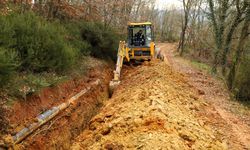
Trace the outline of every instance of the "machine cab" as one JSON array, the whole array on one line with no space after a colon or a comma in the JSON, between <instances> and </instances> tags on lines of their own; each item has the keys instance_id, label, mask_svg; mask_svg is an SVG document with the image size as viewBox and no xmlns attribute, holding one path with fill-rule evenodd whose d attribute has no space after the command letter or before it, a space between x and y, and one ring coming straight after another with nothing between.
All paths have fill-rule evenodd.
<instances>
[{"instance_id":1,"label":"machine cab","mask_svg":"<svg viewBox=\"0 0 250 150\"><path fill-rule=\"evenodd\" d=\"M150 22L146 22L144 23L129 23L128 26L128 47L132 48L137 47L145 47L149 48L150 46L150 44L153 40L152 24Z\"/></svg>"}]
</instances>

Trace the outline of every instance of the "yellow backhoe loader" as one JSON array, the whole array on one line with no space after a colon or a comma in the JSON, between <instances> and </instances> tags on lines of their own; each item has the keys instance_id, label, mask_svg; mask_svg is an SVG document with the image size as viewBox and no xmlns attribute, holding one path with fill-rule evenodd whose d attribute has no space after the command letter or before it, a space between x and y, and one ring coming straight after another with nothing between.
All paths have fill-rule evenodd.
<instances>
[{"instance_id":1,"label":"yellow backhoe loader","mask_svg":"<svg viewBox=\"0 0 250 150\"><path fill-rule=\"evenodd\" d=\"M124 41L120 41L117 55L117 59L116 68L114 72L114 77L112 81L110 81L110 86L109 84L110 89L110 93L112 93L114 89L120 82L120 76L122 67L124 62L139 61L149 61L155 57L155 45L154 40L153 27L151 22L145 22L141 23L128 23L128 38L127 43Z\"/></svg>"}]
</instances>

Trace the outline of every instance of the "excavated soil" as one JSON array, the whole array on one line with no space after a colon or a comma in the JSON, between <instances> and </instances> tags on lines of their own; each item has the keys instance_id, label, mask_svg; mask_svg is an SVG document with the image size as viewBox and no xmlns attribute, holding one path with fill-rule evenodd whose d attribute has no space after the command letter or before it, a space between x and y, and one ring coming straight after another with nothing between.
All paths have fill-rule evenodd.
<instances>
[{"instance_id":1,"label":"excavated soil","mask_svg":"<svg viewBox=\"0 0 250 150\"><path fill-rule=\"evenodd\" d=\"M150 62L146 62L139 66L135 67L123 67L122 82L115 91L112 97L101 110L99 114L92 119L89 124L87 129L79 136L75 140L71 148L72 150L85 149L93 150L106 149L112 150L133 149L143 149L147 150L160 149L220 149L248 149L249 143L249 128L248 123L241 119L235 114L227 110L232 105L229 105L228 93L221 83L199 70L193 68L173 56L175 45L171 44L160 44L161 52L165 57L164 62L156 60Z\"/></svg>"},{"instance_id":2,"label":"excavated soil","mask_svg":"<svg viewBox=\"0 0 250 150\"><path fill-rule=\"evenodd\" d=\"M88 149L92 150L107 149L146 149L150 150L155 149L227 149L226 141L210 126L205 123L198 115L203 106L209 105L199 98L199 92L187 83L183 75L175 71L164 62L158 61L154 61L149 63L145 63L141 66L132 69L128 69L123 74L124 79L110 100L101 111L101 112L90 121L89 128L82 133L76 140L71 149Z\"/></svg>"}]
</instances>

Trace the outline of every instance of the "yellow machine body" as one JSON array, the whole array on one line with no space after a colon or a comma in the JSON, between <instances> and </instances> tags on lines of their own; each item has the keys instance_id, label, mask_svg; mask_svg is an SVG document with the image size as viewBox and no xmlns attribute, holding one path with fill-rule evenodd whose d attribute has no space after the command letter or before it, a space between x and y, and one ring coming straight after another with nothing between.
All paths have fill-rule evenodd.
<instances>
[{"instance_id":1,"label":"yellow machine body","mask_svg":"<svg viewBox=\"0 0 250 150\"><path fill-rule=\"evenodd\" d=\"M113 90L120 82L120 77L121 71L124 61L129 62L133 60L140 61L149 61L155 57L155 45L153 35L153 30L152 23L148 22L144 22L142 23L128 23L128 40L127 42L123 41L120 41L118 50L117 55L117 59L116 68L114 72L114 77L112 81L110 83L110 91L114 91Z\"/></svg>"},{"instance_id":2,"label":"yellow machine body","mask_svg":"<svg viewBox=\"0 0 250 150\"><path fill-rule=\"evenodd\" d=\"M155 55L155 45L153 35L153 30L152 23L150 22L144 22L140 23L128 23L128 39L126 45L127 50L126 50L128 53L128 58L126 58L126 61L135 60L141 61L146 60L151 60ZM143 36L144 34L142 41L143 39L144 43L140 43L140 42L136 44L136 42L138 42L135 36L136 36L136 32L140 31L141 29Z\"/></svg>"},{"instance_id":3,"label":"yellow machine body","mask_svg":"<svg viewBox=\"0 0 250 150\"><path fill-rule=\"evenodd\" d=\"M154 58L155 52L155 46L154 42L151 42L150 45L150 47L143 47L139 48L141 47L133 48L127 48L130 55L129 54L129 59L127 59L128 61L133 60L139 60L137 61L146 60L152 60L150 59ZM142 52L141 51L143 52L141 53L146 52L150 53L151 54L146 56L144 55L139 55L141 56L135 55L137 52L138 51Z\"/></svg>"}]
</instances>

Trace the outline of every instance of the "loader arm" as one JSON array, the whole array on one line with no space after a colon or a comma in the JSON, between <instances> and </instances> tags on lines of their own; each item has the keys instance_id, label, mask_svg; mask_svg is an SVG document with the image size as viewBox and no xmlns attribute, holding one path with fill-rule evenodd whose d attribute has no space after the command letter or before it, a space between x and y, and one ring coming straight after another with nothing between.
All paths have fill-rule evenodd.
<instances>
[{"instance_id":1,"label":"loader arm","mask_svg":"<svg viewBox=\"0 0 250 150\"><path fill-rule=\"evenodd\" d=\"M128 53L129 49L126 45L125 41L120 41L118 50L117 54L117 58L116 67L114 71L114 78L110 82L109 86L110 90L110 93L113 93L113 89L118 85L119 85L120 81L121 72L123 64L124 59L127 59L128 62L130 60L129 55Z\"/></svg>"}]
</instances>

